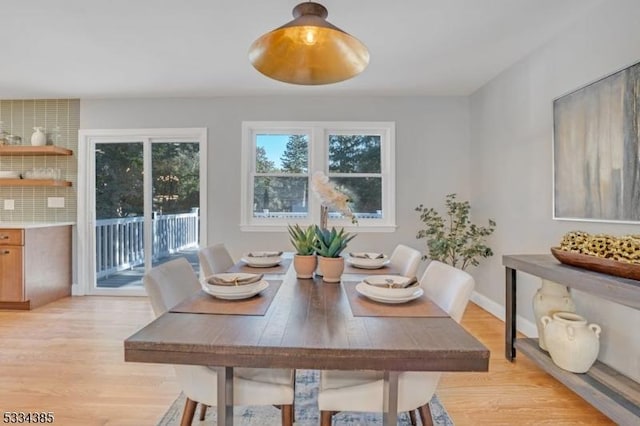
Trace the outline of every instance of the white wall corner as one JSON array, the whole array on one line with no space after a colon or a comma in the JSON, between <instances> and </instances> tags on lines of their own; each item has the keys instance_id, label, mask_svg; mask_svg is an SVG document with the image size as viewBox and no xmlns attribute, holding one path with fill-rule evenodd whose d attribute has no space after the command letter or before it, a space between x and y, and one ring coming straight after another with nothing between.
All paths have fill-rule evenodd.
<instances>
[{"instance_id":1,"label":"white wall corner","mask_svg":"<svg viewBox=\"0 0 640 426\"><path fill-rule=\"evenodd\" d=\"M71 290L71 295L74 296L84 296L85 294L84 288L77 283L72 283Z\"/></svg>"},{"instance_id":2,"label":"white wall corner","mask_svg":"<svg viewBox=\"0 0 640 426\"><path fill-rule=\"evenodd\" d=\"M505 318L505 310L504 306L481 294L474 291L471 296L470 300L480 307L504 322ZM534 323L527 319L517 314L516 319L516 329L527 337L538 337L537 329Z\"/></svg>"}]
</instances>

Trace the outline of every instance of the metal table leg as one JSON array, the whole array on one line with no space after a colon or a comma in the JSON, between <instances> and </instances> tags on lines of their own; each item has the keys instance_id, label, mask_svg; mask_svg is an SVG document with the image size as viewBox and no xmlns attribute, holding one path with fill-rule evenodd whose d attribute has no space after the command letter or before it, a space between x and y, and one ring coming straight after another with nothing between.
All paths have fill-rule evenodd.
<instances>
[{"instance_id":1,"label":"metal table leg","mask_svg":"<svg viewBox=\"0 0 640 426\"><path fill-rule=\"evenodd\" d=\"M217 425L233 426L233 367L216 367L217 375Z\"/></svg>"},{"instance_id":2,"label":"metal table leg","mask_svg":"<svg viewBox=\"0 0 640 426\"><path fill-rule=\"evenodd\" d=\"M385 410L383 413L383 426L390 426L398 424L398 384L399 372L389 371L384 371L384 387L383 396L384 400L383 402Z\"/></svg>"},{"instance_id":3,"label":"metal table leg","mask_svg":"<svg viewBox=\"0 0 640 426\"><path fill-rule=\"evenodd\" d=\"M505 290L506 294L505 307L505 356L509 361L513 361L516 356L516 351L514 346L514 342L516 337L516 270L508 267L505 270L506 275L505 280Z\"/></svg>"}]
</instances>

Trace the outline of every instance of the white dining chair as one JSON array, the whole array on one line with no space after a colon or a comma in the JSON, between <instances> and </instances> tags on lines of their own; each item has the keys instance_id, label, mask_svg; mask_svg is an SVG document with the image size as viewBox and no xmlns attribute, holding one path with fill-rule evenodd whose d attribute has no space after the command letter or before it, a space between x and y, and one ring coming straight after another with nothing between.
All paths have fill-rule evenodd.
<instances>
[{"instance_id":1,"label":"white dining chair","mask_svg":"<svg viewBox=\"0 0 640 426\"><path fill-rule=\"evenodd\" d=\"M234 391L233 400L235 405L275 405L281 408L282 425L289 426L293 425L294 377L293 371L288 369L270 369L234 368ZM182 257L156 266L143 276L143 282L156 317L161 315L180 302L200 290L200 284L189 262ZM177 380L187 398L180 425L191 425L198 402L202 404L201 419L203 419L207 406L217 406L217 372L209 367L201 366L174 365Z\"/></svg>"},{"instance_id":2,"label":"white dining chair","mask_svg":"<svg viewBox=\"0 0 640 426\"><path fill-rule=\"evenodd\" d=\"M393 268L397 270L400 275L411 277L416 276L420 261L422 256L421 252L412 248L402 244L398 244L392 253L390 259L390 263Z\"/></svg>"},{"instance_id":3,"label":"white dining chair","mask_svg":"<svg viewBox=\"0 0 640 426\"><path fill-rule=\"evenodd\" d=\"M321 426L330 426L333 413L344 411L371 412L383 412L383 394L384 390L383 373L374 371L322 371L318 399L318 405L321 412ZM450 315L459 324L475 284L473 277L464 271L438 261L431 261L420 280L420 284L426 295ZM441 372L403 372L399 374L398 393L398 412L410 412L412 424L416 424L413 410L417 409L424 425L433 425L429 406L429 402L434 394L440 379Z\"/></svg>"},{"instance_id":4,"label":"white dining chair","mask_svg":"<svg viewBox=\"0 0 640 426\"><path fill-rule=\"evenodd\" d=\"M202 276L207 277L214 274L226 272L234 265L234 261L223 243L219 243L206 247L199 250L198 255Z\"/></svg>"}]
</instances>

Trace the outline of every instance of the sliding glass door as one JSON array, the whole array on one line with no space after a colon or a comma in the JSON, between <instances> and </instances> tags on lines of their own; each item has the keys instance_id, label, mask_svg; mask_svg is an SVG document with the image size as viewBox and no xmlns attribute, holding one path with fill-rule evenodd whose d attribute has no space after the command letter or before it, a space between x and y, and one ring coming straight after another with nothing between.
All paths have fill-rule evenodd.
<instances>
[{"instance_id":1,"label":"sliding glass door","mask_svg":"<svg viewBox=\"0 0 640 426\"><path fill-rule=\"evenodd\" d=\"M88 161L87 210L86 237L91 254L85 257L91 267L84 268L88 284L85 292L91 294L131 295L144 294L142 277L150 268L178 257L183 257L190 261L197 273L198 268L197 251L201 242L203 191L203 144L200 138L156 136L150 130L148 135L130 135L96 136L90 139L87 148Z\"/></svg>"}]
</instances>

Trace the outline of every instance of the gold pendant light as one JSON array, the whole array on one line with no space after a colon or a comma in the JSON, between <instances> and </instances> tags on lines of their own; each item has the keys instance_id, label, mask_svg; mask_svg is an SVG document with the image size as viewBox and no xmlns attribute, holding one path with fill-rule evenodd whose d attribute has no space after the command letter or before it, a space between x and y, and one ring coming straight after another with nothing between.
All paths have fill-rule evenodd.
<instances>
[{"instance_id":1,"label":"gold pendant light","mask_svg":"<svg viewBox=\"0 0 640 426\"><path fill-rule=\"evenodd\" d=\"M335 83L354 77L363 71L369 63L369 54L366 46L357 39L326 21L328 14L327 9L318 3L306 2L298 5L292 10L295 19L257 39L250 47L249 58L254 67L260 72L270 78L288 83L303 85L318 85Z\"/></svg>"}]
</instances>

